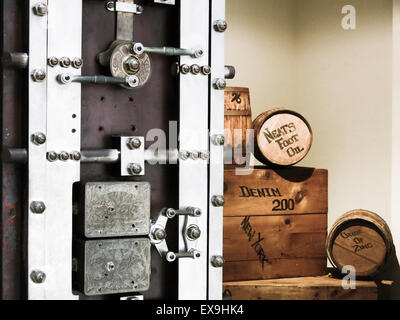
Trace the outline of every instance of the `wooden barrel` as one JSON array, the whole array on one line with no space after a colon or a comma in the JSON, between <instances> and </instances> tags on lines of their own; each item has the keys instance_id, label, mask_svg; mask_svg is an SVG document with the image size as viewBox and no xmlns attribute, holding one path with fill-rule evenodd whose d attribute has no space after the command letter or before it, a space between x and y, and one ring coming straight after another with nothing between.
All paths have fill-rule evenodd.
<instances>
[{"instance_id":1,"label":"wooden barrel","mask_svg":"<svg viewBox=\"0 0 400 320\"><path fill-rule=\"evenodd\" d=\"M254 134L254 155L259 161L265 164L270 164L282 166L288 166L296 164L304 158L308 153L312 144L313 136L311 127L307 120L301 115L294 111L282 108L278 108L266 112L258 116L253 122Z\"/></svg>"},{"instance_id":2,"label":"wooden barrel","mask_svg":"<svg viewBox=\"0 0 400 320\"><path fill-rule=\"evenodd\" d=\"M394 248L391 233L389 228L385 221L375 213L364 210L355 210L345 214L339 218L333 226L327 239L326 246L328 257L334 267L341 273L343 266L354 266L357 277L373 277L380 273L383 269Z\"/></svg>"},{"instance_id":3,"label":"wooden barrel","mask_svg":"<svg viewBox=\"0 0 400 320\"><path fill-rule=\"evenodd\" d=\"M246 152L247 144L251 142L252 137L247 138L247 130L252 130L252 116L249 89L240 87L226 87L225 92L225 164L228 165L232 164L238 166L245 165L249 160L251 152Z\"/></svg>"}]
</instances>

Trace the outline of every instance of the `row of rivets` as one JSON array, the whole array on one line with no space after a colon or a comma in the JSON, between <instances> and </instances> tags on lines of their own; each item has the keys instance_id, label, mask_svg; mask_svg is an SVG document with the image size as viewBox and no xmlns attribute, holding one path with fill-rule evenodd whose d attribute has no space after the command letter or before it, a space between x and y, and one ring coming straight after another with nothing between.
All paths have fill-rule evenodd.
<instances>
[{"instance_id":1,"label":"row of rivets","mask_svg":"<svg viewBox=\"0 0 400 320\"><path fill-rule=\"evenodd\" d=\"M197 75L201 73L204 75L210 75L211 73L211 67L207 65L203 66L200 66L196 64L191 65L193 66L186 65L188 64L183 64L180 68L180 72L185 75L191 73L194 75Z\"/></svg>"},{"instance_id":2,"label":"row of rivets","mask_svg":"<svg viewBox=\"0 0 400 320\"><path fill-rule=\"evenodd\" d=\"M180 151L179 154L179 158L184 161L189 159L189 158L193 160L209 160L210 156L210 153L207 151Z\"/></svg>"},{"instance_id":3,"label":"row of rivets","mask_svg":"<svg viewBox=\"0 0 400 320\"><path fill-rule=\"evenodd\" d=\"M51 162L54 162L58 160L66 162L66 161L71 160L76 161L80 161L82 158L82 156L80 152L79 151L75 151L70 153L65 151L58 153L54 151L49 151L51 152L47 152L47 160Z\"/></svg>"},{"instance_id":4,"label":"row of rivets","mask_svg":"<svg viewBox=\"0 0 400 320\"><path fill-rule=\"evenodd\" d=\"M70 58L66 57L61 57L60 59L56 57L53 56L53 57L48 58L48 65L51 67L55 67L58 65L59 65L64 68L68 68L72 66L73 68L78 69L82 68L83 64L83 59L79 58L74 58L71 60Z\"/></svg>"}]
</instances>

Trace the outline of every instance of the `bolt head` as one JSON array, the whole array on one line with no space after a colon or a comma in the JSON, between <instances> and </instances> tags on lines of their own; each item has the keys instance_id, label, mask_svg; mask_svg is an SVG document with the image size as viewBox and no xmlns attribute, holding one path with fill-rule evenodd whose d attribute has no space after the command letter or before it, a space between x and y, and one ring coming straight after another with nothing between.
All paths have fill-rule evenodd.
<instances>
[{"instance_id":1,"label":"bolt head","mask_svg":"<svg viewBox=\"0 0 400 320\"><path fill-rule=\"evenodd\" d=\"M44 202L40 201L33 201L30 206L31 211L36 214L43 214L45 212L46 208Z\"/></svg>"},{"instance_id":2,"label":"bolt head","mask_svg":"<svg viewBox=\"0 0 400 320\"><path fill-rule=\"evenodd\" d=\"M140 148L142 144L141 140L137 138L130 138L127 143L129 149L134 150Z\"/></svg>"},{"instance_id":3,"label":"bolt head","mask_svg":"<svg viewBox=\"0 0 400 320\"><path fill-rule=\"evenodd\" d=\"M49 58L48 59L48 64L50 67L54 67L58 65L59 61L60 60L56 57L51 57Z\"/></svg>"},{"instance_id":4,"label":"bolt head","mask_svg":"<svg viewBox=\"0 0 400 320\"><path fill-rule=\"evenodd\" d=\"M213 267L218 268L222 268L225 262L224 258L221 256L215 256L213 257L212 258L211 263Z\"/></svg>"},{"instance_id":5,"label":"bolt head","mask_svg":"<svg viewBox=\"0 0 400 320\"><path fill-rule=\"evenodd\" d=\"M200 152L194 151L192 152L191 152L190 156L192 160L198 160L200 156Z\"/></svg>"},{"instance_id":6,"label":"bolt head","mask_svg":"<svg viewBox=\"0 0 400 320\"><path fill-rule=\"evenodd\" d=\"M82 68L83 64L83 59L79 58L74 58L72 61L72 67L76 69L78 69Z\"/></svg>"},{"instance_id":7,"label":"bolt head","mask_svg":"<svg viewBox=\"0 0 400 320\"><path fill-rule=\"evenodd\" d=\"M189 73L191 68L190 67L189 65L185 64L183 64L180 69L181 73L183 74L187 74Z\"/></svg>"},{"instance_id":8,"label":"bolt head","mask_svg":"<svg viewBox=\"0 0 400 320\"><path fill-rule=\"evenodd\" d=\"M169 262L174 262L176 259L176 257L175 253L171 252L168 252L166 255L166 260Z\"/></svg>"},{"instance_id":9,"label":"bolt head","mask_svg":"<svg viewBox=\"0 0 400 320\"><path fill-rule=\"evenodd\" d=\"M202 73L205 75L210 75L211 73L211 67L207 65L208 66L203 66L201 69Z\"/></svg>"},{"instance_id":10,"label":"bolt head","mask_svg":"<svg viewBox=\"0 0 400 320\"><path fill-rule=\"evenodd\" d=\"M46 141L46 135L44 133L38 132L34 134L33 134L31 138L33 143L37 145L43 145Z\"/></svg>"},{"instance_id":11,"label":"bolt head","mask_svg":"<svg viewBox=\"0 0 400 320\"><path fill-rule=\"evenodd\" d=\"M43 82L46 78L46 72L42 69L36 69L32 71L32 77L35 82Z\"/></svg>"},{"instance_id":12,"label":"bolt head","mask_svg":"<svg viewBox=\"0 0 400 320\"><path fill-rule=\"evenodd\" d=\"M134 88L138 87L139 83L139 79L138 77L134 75L130 75L130 76L125 77L126 83L129 87Z\"/></svg>"},{"instance_id":13,"label":"bolt head","mask_svg":"<svg viewBox=\"0 0 400 320\"><path fill-rule=\"evenodd\" d=\"M192 74L196 75L200 73L201 69L199 65L195 64L191 66L191 70L190 68Z\"/></svg>"},{"instance_id":14,"label":"bolt head","mask_svg":"<svg viewBox=\"0 0 400 320\"><path fill-rule=\"evenodd\" d=\"M171 219L175 217L176 215L176 211L174 209L170 208L171 209L167 209L165 213L168 218Z\"/></svg>"},{"instance_id":15,"label":"bolt head","mask_svg":"<svg viewBox=\"0 0 400 320\"><path fill-rule=\"evenodd\" d=\"M68 153L69 152L63 151L58 155L59 159L59 160L64 161L64 162L69 160L70 158L70 154Z\"/></svg>"},{"instance_id":16,"label":"bolt head","mask_svg":"<svg viewBox=\"0 0 400 320\"><path fill-rule=\"evenodd\" d=\"M215 21L214 25L214 29L218 32L224 32L226 31L228 26L226 21L224 20L219 20Z\"/></svg>"},{"instance_id":17,"label":"bolt head","mask_svg":"<svg viewBox=\"0 0 400 320\"><path fill-rule=\"evenodd\" d=\"M47 4L43 3L37 3L33 8L34 13L39 16L45 16L47 14L48 10Z\"/></svg>"},{"instance_id":18,"label":"bolt head","mask_svg":"<svg viewBox=\"0 0 400 320\"><path fill-rule=\"evenodd\" d=\"M137 5L137 13L140 14L144 12L144 7L140 5Z\"/></svg>"},{"instance_id":19,"label":"bolt head","mask_svg":"<svg viewBox=\"0 0 400 320\"><path fill-rule=\"evenodd\" d=\"M213 206L216 207L223 207L225 203L225 200L223 196L213 196L211 201L212 201Z\"/></svg>"},{"instance_id":20,"label":"bolt head","mask_svg":"<svg viewBox=\"0 0 400 320\"><path fill-rule=\"evenodd\" d=\"M166 231L164 229L158 228L154 231L153 235L156 240L162 241L166 239L167 237Z\"/></svg>"},{"instance_id":21,"label":"bolt head","mask_svg":"<svg viewBox=\"0 0 400 320\"><path fill-rule=\"evenodd\" d=\"M204 55L204 51L201 49L199 49L195 51L194 56L196 58L200 58Z\"/></svg>"},{"instance_id":22,"label":"bolt head","mask_svg":"<svg viewBox=\"0 0 400 320\"><path fill-rule=\"evenodd\" d=\"M47 153L47 160L51 162L55 162L58 158L58 154L56 152L52 151L51 151Z\"/></svg>"},{"instance_id":23,"label":"bolt head","mask_svg":"<svg viewBox=\"0 0 400 320\"><path fill-rule=\"evenodd\" d=\"M181 151L180 153L179 151L179 156L181 160L185 160L190 159L188 158L192 155L191 154L189 151Z\"/></svg>"},{"instance_id":24,"label":"bolt head","mask_svg":"<svg viewBox=\"0 0 400 320\"><path fill-rule=\"evenodd\" d=\"M124 63L124 65L127 71L131 73L136 73L139 71L140 67L140 63L138 59L134 57L129 57Z\"/></svg>"},{"instance_id":25,"label":"bolt head","mask_svg":"<svg viewBox=\"0 0 400 320\"><path fill-rule=\"evenodd\" d=\"M214 81L214 88L218 90L224 90L226 87L226 83L225 79L223 79L219 78Z\"/></svg>"},{"instance_id":26,"label":"bolt head","mask_svg":"<svg viewBox=\"0 0 400 320\"><path fill-rule=\"evenodd\" d=\"M71 155L71 159L75 161L80 161L82 157L81 153L77 151L75 153L74 151Z\"/></svg>"},{"instance_id":27,"label":"bolt head","mask_svg":"<svg viewBox=\"0 0 400 320\"><path fill-rule=\"evenodd\" d=\"M200 159L205 160L209 160L210 158L210 153L208 152L200 152L199 155Z\"/></svg>"},{"instance_id":28,"label":"bolt head","mask_svg":"<svg viewBox=\"0 0 400 320\"><path fill-rule=\"evenodd\" d=\"M66 57L62 57L59 62L60 62L60 66L64 68L67 68L71 66L71 59L70 59Z\"/></svg>"},{"instance_id":29,"label":"bolt head","mask_svg":"<svg viewBox=\"0 0 400 320\"><path fill-rule=\"evenodd\" d=\"M115 270L115 266L114 262L110 261L111 262L107 262L106 267L107 271L111 272Z\"/></svg>"},{"instance_id":30,"label":"bolt head","mask_svg":"<svg viewBox=\"0 0 400 320\"><path fill-rule=\"evenodd\" d=\"M142 43L135 43L132 47L131 49L132 53L136 54L137 55L141 55L143 53L144 49L144 47Z\"/></svg>"},{"instance_id":31,"label":"bolt head","mask_svg":"<svg viewBox=\"0 0 400 320\"><path fill-rule=\"evenodd\" d=\"M190 226L187 230L186 234L188 239L192 241L198 240L199 239L201 235L201 231L199 227L197 226Z\"/></svg>"},{"instance_id":32,"label":"bolt head","mask_svg":"<svg viewBox=\"0 0 400 320\"><path fill-rule=\"evenodd\" d=\"M30 277L33 282L37 284L39 284L43 283L46 279L46 275L43 271L37 270L31 272Z\"/></svg>"},{"instance_id":33,"label":"bolt head","mask_svg":"<svg viewBox=\"0 0 400 320\"><path fill-rule=\"evenodd\" d=\"M143 170L141 165L139 164L131 163L133 164L129 164L128 169L129 174L133 176L134 175L139 175L142 171Z\"/></svg>"}]
</instances>

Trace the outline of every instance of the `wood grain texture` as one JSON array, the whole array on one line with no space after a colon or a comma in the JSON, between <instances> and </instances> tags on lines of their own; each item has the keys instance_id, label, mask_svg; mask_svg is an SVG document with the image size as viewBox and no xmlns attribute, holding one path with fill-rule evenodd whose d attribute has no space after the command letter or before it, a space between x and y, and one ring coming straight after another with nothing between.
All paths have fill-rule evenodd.
<instances>
[{"instance_id":1,"label":"wood grain texture","mask_svg":"<svg viewBox=\"0 0 400 320\"><path fill-rule=\"evenodd\" d=\"M284 279L255 281L237 282L224 282L224 288L225 294L230 294L233 300L378 300L378 289L376 284L371 281L357 281L355 290L345 290L342 286L342 280L331 278L327 275L322 277L313 277Z\"/></svg>"},{"instance_id":2,"label":"wood grain texture","mask_svg":"<svg viewBox=\"0 0 400 320\"><path fill-rule=\"evenodd\" d=\"M293 168L274 170L268 169L264 167L256 167L254 170L242 169L240 175L237 175L237 170L225 169L224 191L226 203L224 207L224 217L230 217L253 216L294 214L319 214L328 212L328 171L323 169Z\"/></svg>"},{"instance_id":3,"label":"wood grain texture","mask_svg":"<svg viewBox=\"0 0 400 320\"><path fill-rule=\"evenodd\" d=\"M225 91L225 156L226 154L225 164L230 165L244 165L249 161L250 153L246 153L247 145L251 140L252 136L248 138L247 134L247 130L252 129L252 116L250 98L250 92L248 88L234 87L228 87Z\"/></svg>"},{"instance_id":4,"label":"wood grain texture","mask_svg":"<svg viewBox=\"0 0 400 320\"><path fill-rule=\"evenodd\" d=\"M340 217L333 226L327 240L326 246L329 258L333 265L339 270L346 266L353 266L358 277L375 277L384 267L393 250L393 243L391 234L388 226L385 221L376 214L365 210L354 210Z\"/></svg>"},{"instance_id":5,"label":"wood grain texture","mask_svg":"<svg viewBox=\"0 0 400 320\"><path fill-rule=\"evenodd\" d=\"M260 262L256 260L242 261L236 261L226 262L224 266L223 281L234 281L257 280L273 279L297 277L316 276L326 274L326 266L327 268L326 258L290 258L288 259L272 259L265 263L263 268L261 267Z\"/></svg>"},{"instance_id":6,"label":"wood grain texture","mask_svg":"<svg viewBox=\"0 0 400 320\"><path fill-rule=\"evenodd\" d=\"M239 217L224 217L224 257L226 261L224 268L224 281L238 280L268 279L282 277L311 276L324 274L326 270L326 264L327 258L324 244L327 236L327 214L318 214L314 215L257 216Z\"/></svg>"},{"instance_id":7,"label":"wood grain texture","mask_svg":"<svg viewBox=\"0 0 400 320\"><path fill-rule=\"evenodd\" d=\"M266 112L258 116L253 123L253 127L255 131L254 142L255 140L255 146L254 154L259 161L265 164L270 164L282 166L288 166L296 164L303 159L308 153L311 147L313 139L313 135L311 127L307 120L301 115L294 111L282 108L277 108Z\"/></svg>"}]
</instances>

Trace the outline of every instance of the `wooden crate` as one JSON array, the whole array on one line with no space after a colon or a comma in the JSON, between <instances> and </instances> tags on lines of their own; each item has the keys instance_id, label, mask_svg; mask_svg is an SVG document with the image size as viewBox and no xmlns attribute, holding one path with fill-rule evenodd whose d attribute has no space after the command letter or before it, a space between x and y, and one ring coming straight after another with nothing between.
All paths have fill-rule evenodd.
<instances>
[{"instance_id":1,"label":"wooden crate","mask_svg":"<svg viewBox=\"0 0 400 320\"><path fill-rule=\"evenodd\" d=\"M312 277L285 279L266 280L239 282L228 282L224 283L224 290L225 294L232 297L232 300L378 300L378 286L372 281L356 281L356 289L345 290L342 285L342 280L332 278L327 275L322 277Z\"/></svg>"},{"instance_id":2,"label":"wooden crate","mask_svg":"<svg viewBox=\"0 0 400 320\"><path fill-rule=\"evenodd\" d=\"M327 171L318 169L296 168L274 170L258 167L249 175L236 175L237 170L225 170L225 197L226 203L224 209L224 257L226 261L224 268L224 281L236 281L322 275L326 273L327 259L325 247L327 232Z\"/></svg>"}]
</instances>

